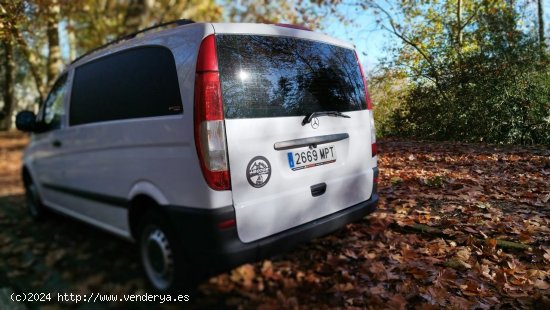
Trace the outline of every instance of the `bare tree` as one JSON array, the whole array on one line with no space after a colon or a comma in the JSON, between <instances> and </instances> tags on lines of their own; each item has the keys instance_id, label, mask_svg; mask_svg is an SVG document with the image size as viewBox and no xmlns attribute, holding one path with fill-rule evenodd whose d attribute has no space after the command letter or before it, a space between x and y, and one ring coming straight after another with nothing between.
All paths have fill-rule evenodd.
<instances>
[{"instance_id":1,"label":"bare tree","mask_svg":"<svg viewBox=\"0 0 550 310\"><path fill-rule=\"evenodd\" d=\"M12 123L12 115L15 107L14 100L14 87L13 74L14 70L13 53L13 49L12 42L7 38L2 39L2 46L4 51L3 56L4 77L3 90L3 100L4 104L2 109L0 111L0 130L10 130Z\"/></svg>"},{"instance_id":2,"label":"bare tree","mask_svg":"<svg viewBox=\"0 0 550 310\"><path fill-rule=\"evenodd\" d=\"M55 79L60 72L62 66L61 55L61 51L59 41L59 36L58 32L60 7L58 0L51 0L51 1L46 9L47 27L47 38L49 51L47 59L47 69L46 73L47 79L47 85L51 87Z\"/></svg>"}]
</instances>

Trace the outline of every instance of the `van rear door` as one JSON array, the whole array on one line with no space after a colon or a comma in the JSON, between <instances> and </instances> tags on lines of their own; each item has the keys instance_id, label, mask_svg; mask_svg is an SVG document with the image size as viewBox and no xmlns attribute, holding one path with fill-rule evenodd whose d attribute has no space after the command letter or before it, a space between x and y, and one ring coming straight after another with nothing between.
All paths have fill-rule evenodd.
<instances>
[{"instance_id":1,"label":"van rear door","mask_svg":"<svg viewBox=\"0 0 550 310\"><path fill-rule=\"evenodd\" d=\"M373 185L373 168L376 164L376 159L371 153L370 110L367 109L365 86L354 50L321 42L292 37L231 34L216 34L216 43L223 102L232 192L239 238L244 242L251 242L314 220L367 200L371 197Z\"/></svg>"}]
</instances>

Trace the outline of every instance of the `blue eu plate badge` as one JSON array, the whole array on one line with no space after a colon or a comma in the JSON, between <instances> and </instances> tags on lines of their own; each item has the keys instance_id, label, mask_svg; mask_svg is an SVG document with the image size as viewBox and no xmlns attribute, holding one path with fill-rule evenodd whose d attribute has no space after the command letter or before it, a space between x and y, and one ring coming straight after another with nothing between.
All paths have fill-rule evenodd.
<instances>
[{"instance_id":1,"label":"blue eu plate badge","mask_svg":"<svg viewBox=\"0 0 550 310\"><path fill-rule=\"evenodd\" d=\"M287 154L288 158L288 160L290 168L294 168L295 166L293 158L293 154L292 152L288 152Z\"/></svg>"}]
</instances>

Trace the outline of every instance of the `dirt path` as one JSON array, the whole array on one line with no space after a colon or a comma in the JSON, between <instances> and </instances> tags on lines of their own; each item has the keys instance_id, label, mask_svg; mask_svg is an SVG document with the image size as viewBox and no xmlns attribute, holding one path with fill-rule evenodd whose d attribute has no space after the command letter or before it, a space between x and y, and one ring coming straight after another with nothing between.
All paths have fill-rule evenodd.
<instances>
[{"instance_id":1,"label":"dirt path","mask_svg":"<svg viewBox=\"0 0 550 310\"><path fill-rule=\"evenodd\" d=\"M213 278L203 284L187 305L197 308L229 306L321 307L424 308L486 308L497 305L530 308L535 305L550 308L550 150L538 148L500 147L484 145L385 140L379 143L381 176L380 191L382 198L378 212L357 223L349 225L341 232L321 238L277 258L243 266ZM19 176L21 150L28 140L20 134L0 134L0 288L18 292L102 293L111 294L145 293L148 289L140 270L134 245L63 216L53 216L43 223L34 223L26 216ZM504 246L497 239L524 245L529 249L517 249ZM110 303L115 307L146 307L146 304ZM54 301L39 305L59 306ZM31 308L39 304L27 303Z\"/></svg>"}]
</instances>

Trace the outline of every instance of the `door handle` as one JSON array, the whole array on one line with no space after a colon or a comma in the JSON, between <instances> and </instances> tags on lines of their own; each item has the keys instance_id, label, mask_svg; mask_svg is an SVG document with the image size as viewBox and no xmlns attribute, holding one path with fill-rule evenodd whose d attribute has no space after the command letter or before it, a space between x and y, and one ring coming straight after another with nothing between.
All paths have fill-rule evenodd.
<instances>
[{"instance_id":1,"label":"door handle","mask_svg":"<svg viewBox=\"0 0 550 310\"><path fill-rule=\"evenodd\" d=\"M310 187L312 196L315 197L323 195L325 192L327 187L326 183L320 183Z\"/></svg>"},{"instance_id":2,"label":"door handle","mask_svg":"<svg viewBox=\"0 0 550 310\"><path fill-rule=\"evenodd\" d=\"M62 146L62 142L58 140L54 140L52 143L53 146L56 147L60 147Z\"/></svg>"}]
</instances>

